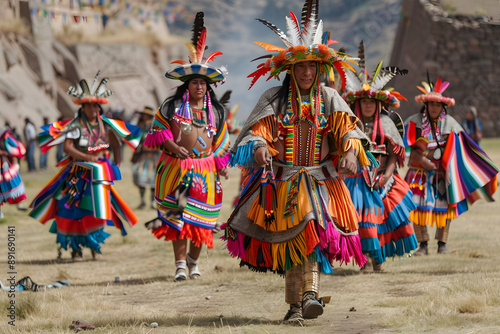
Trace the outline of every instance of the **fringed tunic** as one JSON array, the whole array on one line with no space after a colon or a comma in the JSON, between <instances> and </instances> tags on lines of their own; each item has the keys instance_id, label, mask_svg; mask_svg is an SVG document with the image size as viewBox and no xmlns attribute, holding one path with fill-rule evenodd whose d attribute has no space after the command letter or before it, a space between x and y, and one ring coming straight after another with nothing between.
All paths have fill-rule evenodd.
<instances>
[{"instance_id":1,"label":"fringed tunic","mask_svg":"<svg viewBox=\"0 0 500 334\"><path fill-rule=\"evenodd\" d=\"M387 161L387 151L391 150L397 157L397 163L400 167L404 165L405 155L404 144L396 126L388 116L380 114L380 123L385 138L383 143L374 143L374 149L370 152L376 160L371 166L363 168L356 175L345 174L345 182L349 190L359 218L359 232L361 240L362 250L370 257L375 259L376 263L383 263L387 257L400 256L410 252L418 247L417 241L409 218L410 212L416 208L416 204L412 200L412 194L407 184L395 170L384 187L372 189L385 172Z\"/></svg>"},{"instance_id":2,"label":"fringed tunic","mask_svg":"<svg viewBox=\"0 0 500 334\"><path fill-rule=\"evenodd\" d=\"M232 151L231 165L243 167L244 177L242 193L234 211L225 226L225 238L230 255L241 258L241 264L262 272L270 271L282 274L294 266L300 266L305 261L317 261L322 272L331 273L333 260L343 263L352 261L361 266L367 261L362 253L358 232L357 215L345 184L336 172L331 158L335 154L343 154L353 147L362 165L369 164L360 139L367 143L367 138L357 127L358 120L335 90L325 87L321 89L318 112L314 112L307 102L303 104L299 115L289 109L278 112L278 101L270 102L280 87L276 87L264 93L247 121ZM260 146L267 146L272 156L272 168L253 166L254 150Z\"/></svg>"}]
</instances>

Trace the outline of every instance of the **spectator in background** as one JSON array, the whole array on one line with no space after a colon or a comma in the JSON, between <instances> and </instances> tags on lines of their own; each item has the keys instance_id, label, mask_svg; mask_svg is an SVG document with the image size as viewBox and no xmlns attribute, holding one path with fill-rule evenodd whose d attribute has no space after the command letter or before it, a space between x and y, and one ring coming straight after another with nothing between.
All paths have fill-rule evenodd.
<instances>
[{"instance_id":1,"label":"spectator in background","mask_svg":"<svg viewBox=\"0 0 500 334\"><path fill-rule=\"evenodd\" d=\"M482 138L482 125L477 115L477 109L473 106L469 106L466 111L466 118L462 122L462 126L464 130L474 141L480 147L480 142Z\"/></svg>"},{"instance_id":2,"label":"spectator in background","mask_svg":"<svg viewBox=\"0 0 500 334\"><path fill-rule=\"evenodd\" d=\"M47 166L47 152L45 153L44 154L41 150L40 155L39 162L39 166L41 170L45 170ZM43 117L43 125L48 125L49 123L48 119L47 117Z\"/></svg>"},{"instance_id":3,"label":"spectator in background","mask_svg":"<svg viewBox=\"0 0 500 334\"><path fill-rule=\"evenodd\" d=\"M26 147L26 157L28 165L28 172L36 171L36 167L35 160L34 156L36 148L36 138L37 138L35 125L31 121L29 117L25 117L25 123L24 132Z\"/></svg>"}]
</instances>

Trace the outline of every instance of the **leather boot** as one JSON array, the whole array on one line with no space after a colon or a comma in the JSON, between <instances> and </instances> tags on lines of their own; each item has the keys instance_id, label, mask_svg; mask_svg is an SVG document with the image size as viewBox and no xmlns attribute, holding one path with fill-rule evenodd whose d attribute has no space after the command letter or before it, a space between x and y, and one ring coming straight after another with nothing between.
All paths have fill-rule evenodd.
<instances>
[{"instance_id":1,"label":"leather boot","mask_svg":"<svg viewBox=\"0 0 500 334\"><path fill-rule=\"evenodd\" d=\"M446 244L446 243L439 241L438 244L438 254L449 254L450 252L451 251L447 249Z\"/></svg>"},{"instance_id":2,"label":"leather boot","mask_svg":"<svg viewBox=\"0 0 500 334\"><path fill-rule=\"evenodd\" d=\"M412 254L415 256L428 255L428 247L427 242L421 242L419 248Z\"/></svg>"}]
</instances>

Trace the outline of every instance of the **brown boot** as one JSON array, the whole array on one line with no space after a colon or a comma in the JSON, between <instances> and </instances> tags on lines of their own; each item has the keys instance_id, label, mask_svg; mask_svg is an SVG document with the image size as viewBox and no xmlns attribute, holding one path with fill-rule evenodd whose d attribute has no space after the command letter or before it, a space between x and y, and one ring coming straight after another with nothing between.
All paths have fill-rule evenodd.
<instances>
[{"instance_id":1,"label":"brown boot","mask_svg":"<svg viewBox=\"0 0 500 334\"><path fill-rule=\"evenodd\" d=\"M290 308L284 318L283 322L291 324L296 323L300 323L305 320L302 316L302 309L300 305L290 305Z\"/></svg>"},{"instance_id":2,"label":"brown boot","mask_svg":"<svg viewBox=\"0 0 500 334\"><path fill-rule=\"evenodd\" d=\"M373 272L378 273L380 273L384 271L383 267L383 263L381 263L377 264L374 258L371 258L370 257L373 268Z\"/></svg>"},{"instance_id":3,"label":"brown boot","mask_svg":"<svg viewBox=\"0 0 500 334\"><path fill-rule=\"evenodd\" d=\"M428 249L427 242L421 242L419 248L413 253L413 257L414 256L428 255Z\"/></svg>"},{"instance_id":4,"label":"brown boot","mask_svg":"<svg viewBox=\"0 0 500 334\"><path fill-rule=\"evenodd\" d=\"M446 244L446 243L439 241L438 244L438 254L447 254L451 253L450 250L447 249Z\"/></svg>"}]
</instances>

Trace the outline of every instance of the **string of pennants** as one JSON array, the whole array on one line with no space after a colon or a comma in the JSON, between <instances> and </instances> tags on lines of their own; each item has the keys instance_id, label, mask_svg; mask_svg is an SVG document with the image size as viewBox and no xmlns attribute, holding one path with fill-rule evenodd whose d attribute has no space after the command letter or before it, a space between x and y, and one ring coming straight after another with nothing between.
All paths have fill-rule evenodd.
<instances>
[{"instance_id":1,"label":"string of pennants","mask_svg":"<svg viewBox=\"0 0 500 334\"><path fill-rule=\"evenodd\" d=\"M143 23L148 20L153 20L156 24L160 18L165 19L170 24L176 21L181 20L187 23L194 21L195 15L178 1L168 1L162 10L146 10L142 8L135 3L126 2L121 0L88 0L85 2L82 0L69 0L69 10L77 8L90 8L96 13L89 15L87 14L75 15L73 10L71 14L60 9L51 9L47 7L54 3L54 0L42 0L43 6L31 9L31 15L38 17L48 17L53 20L60 17L64 23L77 22L99 22L103 21L104 25L108 18L103 11L117 6L124 7L114 14L113 17L117 17L122 12L130 13L139 17L140 22ZM124 25L128 25L128 19L124 19Z\"/></svg>"}]
</instances>

